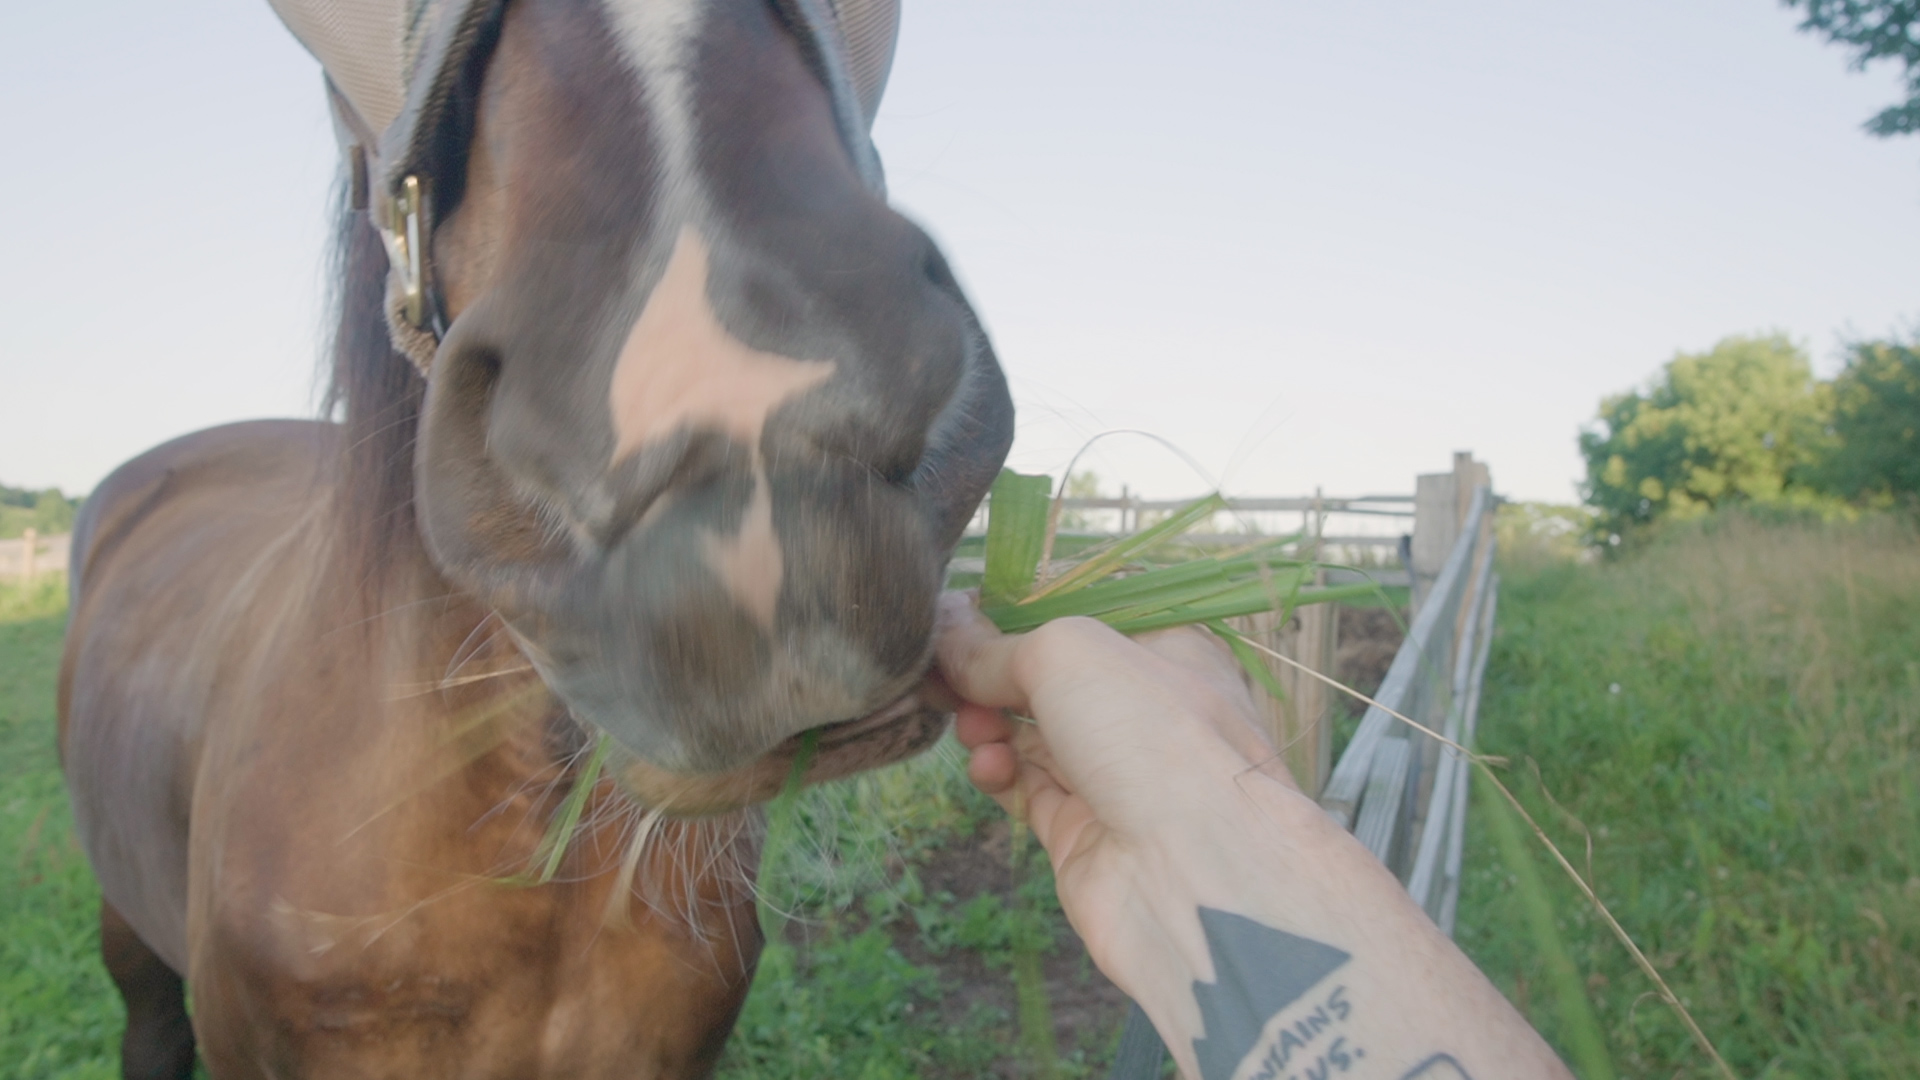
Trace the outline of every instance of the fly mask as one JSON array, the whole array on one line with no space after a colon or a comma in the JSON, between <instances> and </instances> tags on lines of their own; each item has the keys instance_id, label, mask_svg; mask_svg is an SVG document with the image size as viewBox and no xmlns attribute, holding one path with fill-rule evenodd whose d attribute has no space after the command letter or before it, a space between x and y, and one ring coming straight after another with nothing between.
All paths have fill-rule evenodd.
<instances>
[{"instance_id":1,"label":"fly mask","mask_svg":"<svg viewBox=\"0 0 1920 1080\"><path fill-rule=\"evenodd\" d=\"M437 214L450 214L459 201L476 99L488 60L497 41L507 0L268 0L291 31L321 63L343 155L349 164L352 208L369 211L389 253L388 326L396 346L425 374L445 330L445 309L435 285L430 247ZM884 178L870 131L890 71L898 27L898 0L769 0L801 42L811 68L827 90L841 136L861 178L875 193L884 194Z\"/></svg>"}]
</instances>

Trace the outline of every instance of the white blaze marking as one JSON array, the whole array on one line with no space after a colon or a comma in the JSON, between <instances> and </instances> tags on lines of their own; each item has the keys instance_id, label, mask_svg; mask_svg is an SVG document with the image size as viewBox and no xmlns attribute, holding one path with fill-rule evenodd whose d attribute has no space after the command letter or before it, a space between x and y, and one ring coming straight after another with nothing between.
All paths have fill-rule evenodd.
<instances>
[{"instance_id":1,"label":"white blaze marking","mask_svg":"<svg viewBox=\"0 0 1920 1080\"><path fill-rule=\"evenodd\" d=\"M690 226L682 228L666 269L623 346L611 381L610 406L616 442L613 464L683 427L716 429L747 446L752 457L754 491L735 537L707 536L706 561L739 604L762 626L771 630L784 570L783 556L773 525L770 489L760 457L760 442L768 416L786 401L826 381L837 368L834 361L802 360L754 349L729 333L719 322L707 297L708 250L699 233Z\"/></svg>"},{"instance_id":2,"label":"white blaze marking","mask_svg":"<svg viewBox=\"0 0 1920 1080\"><path fill-rule=\"evenodd\" d=\"M683 208L700 203L693 161L694 147L693 94L687 82L691 47L701 31L703 19L702 0L607 0L605 8L625 57L641 84L641 95L654 130L663 185L660 200Z\"/></svg>"},{"instance_id":3,"label":"white blaze marking","mask_svg":"<svg viewBox=\"0 0 1920 1080\"><path fill-rule=\"evenodd\" d=\"M733 336L718 322L706 295L708 252L704 241L691 226L682 228L666 269L623 346L612 377L610 399L616 443L613 463L682 427L707 427L719 430L757 451L767 417L787 400L827 380L837 368L834 361L804 360L756 350Z\"/></svg>"},{"instance_id":4,"label":"white blaze marking","mask_svg":"<svg viewBox=\"0 0 1920 1080\"><path fill-rule=\"evenodd\" d=\"M715 316L706 292L709 260L706 241L690 226L681 229L666 270L621 349L612 380L610 402L615 438L614 463L684 426L716 428L749 447L755 487L738 531L732 538L709 534L704 545L707 562L742 608L762 626L771 629L785 564L772 520L771 494L759 449L767 416L787 400L825 381L835 371L835 362L799 359L754 350L727 332ZM689 66L704 17L701 0L606 0L606 8L623 52L639 81L641 101L652 123L661 179L657 212L697 221L706 202L695 164L695 123Z\"/></svg>"}]
</instances>

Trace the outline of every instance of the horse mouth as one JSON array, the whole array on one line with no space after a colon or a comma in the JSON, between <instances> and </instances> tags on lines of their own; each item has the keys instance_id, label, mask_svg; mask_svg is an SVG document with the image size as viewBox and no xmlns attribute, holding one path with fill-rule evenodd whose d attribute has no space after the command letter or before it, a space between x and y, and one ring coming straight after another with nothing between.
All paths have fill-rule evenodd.
<instances>
[{"instance_id":1,"label":"horse mouth","mask_svg":"<svg viewBox=\"0 0 1920 1080\"><path fill-rule=\"evenodd\" d=\"M861 741L899 727L902 723L911 720L919 705L917 692L911 691L878 710L863 717L823 724L794 735L777 746L772 752L790 762L808 751L808 743L812 744L811 754L817 755L831 753Z\"/></svg>"},{"instance_id":2,"label":"horse mouth","mask_svg":"<svg viewBox=\"0 0 1920 1080\"><path fill-rule=\"evenodd\" d=\"M865 716L822 724L789 737L749 764L723 773L685 774L661 769L632 754L620 753L610 765L614 774L641 803L675 816L705 816L766 802L778 796L792 781L796 763L804 760L802 782L809 785L839 779L904 760L930 748L945 733L954 708L950 692L935 680L924 680L901 696Z\"/></svg>"}]
</instances>

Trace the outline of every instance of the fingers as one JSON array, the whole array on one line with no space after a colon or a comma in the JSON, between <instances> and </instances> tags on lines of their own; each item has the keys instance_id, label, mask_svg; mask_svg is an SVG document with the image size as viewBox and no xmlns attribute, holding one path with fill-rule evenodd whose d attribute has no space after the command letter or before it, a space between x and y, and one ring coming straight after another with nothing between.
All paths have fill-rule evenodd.
<instances>
[{"instance_id":1,"label":"fingers","mask_svg":"<svg viewBox=\"0 0 1920 1080\"><path fill-rule=\"evenodd\" d=\"M1046 849L1057 857L1068 848L1062 844L1071 840L1061 833L1062 827L1076 828L1091 815L1083 800L1076 799L1049 771L1022 756L1008 743L990 743L974 750L968 768L969 779L1008 813L1028 825Z\"/></svg>"},{"instance_id":2,"label":"fingers","mask_svg":"<svg viewBox=\"0 0 1920 1080\"><path fill-rule=\"evenodd\" d=\"M965 699L982 705L1007 708L1026 708L1026 697L1014 679L1013 662L1020 638L1004 635L976 608L970 595L951 591L940 598L936 629L936 664L949 685Z\"/></svg>"},{"instance_id":3,"label":"fingers","mask_svg":"<svg viewBox=\"0 0 1920 1080\"><path fill-rule=\"evenodd\" d=\"M1010 741L1014 736L1016 724L1000 710L972 703L963 703L956 712L955 733L959 741L971 751L985 744Z\"/></svg>"},{"instance_id":4,"label":"fingers","mask_svg":"<svg viewBox=\"0 0 1920 1080\"><path fill-rule=\"evenodd\" d=\"M1079 682L1098 681L1102 674L1120 675L1136 662L1139 646L1095 619L1080 617L1059 618L1025 634L1005 635L977 610L969 593L944 593L938 610L935 647L936 666L947 684L966 701L1029 712L1035 698Z\"/></svg>"},{"instance_id":5,"label":"fingers","mask_svg":"<svg viewBox=\"0 0 1920 1080\"><path fill-rule=\"evenodd\" d=\"M1019 761L1012 747L1003 741L983 745L973 750L968 763L967 773L970 781L983 793L994 796L1002 795L1013 787L1018 777Z\"/></svg>"}]
</instances>

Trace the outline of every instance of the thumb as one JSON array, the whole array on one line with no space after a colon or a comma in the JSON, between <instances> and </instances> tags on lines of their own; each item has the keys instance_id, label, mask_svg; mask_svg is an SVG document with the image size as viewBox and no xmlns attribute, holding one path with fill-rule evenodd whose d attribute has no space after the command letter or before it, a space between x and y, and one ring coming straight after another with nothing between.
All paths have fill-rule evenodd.
<instances>
[{"instance_id":1,"label":"thumb","mask_svg":"<svg viewBox=\"0 0 1920 1080\"><path fill-rule=\"evenodd\" d=\"M972 595L962 592L948 592L940 598L936 621L935 664L951 688L968 701L994 708L1028 709L1027 693L1016 683L1013 660L1021 638L1004 634L977 609Z\"/></svg>"}]
</instances>

